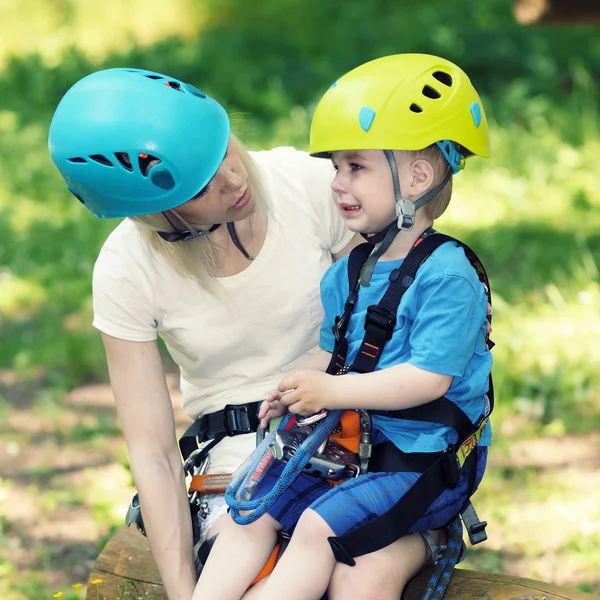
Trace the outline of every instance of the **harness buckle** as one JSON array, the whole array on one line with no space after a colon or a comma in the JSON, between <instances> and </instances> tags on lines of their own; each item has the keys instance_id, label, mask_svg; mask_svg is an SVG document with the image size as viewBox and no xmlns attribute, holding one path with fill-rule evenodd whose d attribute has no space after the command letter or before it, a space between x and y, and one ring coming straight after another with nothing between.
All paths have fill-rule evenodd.
<instances>
[{"instance_id":1,"label":"harness buckle","mask_svg":"<svg viewBox=\"0 0 600 600\"><path fill-rule=\"evenodd\" d=\"M341 319L340 317L336 317L334 324L332 327L332 332L337 343L338 342L339 342L341 338L340 331L339 322L340 324Z\"/></svg>"},{"instance_id":2,"label":"harness buckle","mask_svg":"<svg viewBox=\"0 0 600 600\"><path fill-rule=\"evenodd\" d=\"M455 489L458 484L460 476L460 471L461 467L459 458L454 447L455 446L449 446L446 450L442 459L444 462L444 468L443 475L446 486L450 489Z\"/></svg>"},{"instance_id":3,"label":"harness buckle","mask_svg":"<svg viewBox=\"0 0 600 600\"><path fill-rule=\"evenodd\" d=\"M367 312L364 325L364 329L368 332L368 327L372 325L378 329L383 330L386 334L386 340L391 339L396 322L396 315L378 305L372 305L367 308Z\"/></svg>"},{"instance_id":4,"label":"harness buckle","mask_svg":"<svg viewBox=\"0 0 600 600\"><path fill-rule=\"evenodd\" d=\"M403 198L401 198L399 202L396 203L396 215L398 219L397 225L400 230L411 230L414 226L416 210L414 202Z\"/></svg>"},{"instance_id":5,"label":"harness buckle","mask_svg":"<svg viewBox=\"0 0 600 600\"><path fill-rule=\"evenodd\" d=\"M244 404L240 405L226 405L223 410L224 418L224 427L227 434L230 437L238 435L251 433L253 432L248 413L248 406Z\"/></svg>"}]
</instances>

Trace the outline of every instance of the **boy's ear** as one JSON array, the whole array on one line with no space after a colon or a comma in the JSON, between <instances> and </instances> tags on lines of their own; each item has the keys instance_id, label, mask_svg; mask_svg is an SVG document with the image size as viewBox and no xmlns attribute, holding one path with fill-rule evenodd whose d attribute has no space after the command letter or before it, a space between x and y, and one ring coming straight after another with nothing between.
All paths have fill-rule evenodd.
<instances>
[{"instance_id":1,"label":"boy's ear","mask_svg":"<svg viewBox=\"0 0 600 600\"><path fill-rule=\"evenodd\" d=\"M427 160L423 158L419 158L414 161L412 165L412 176L413 174L411 185L416 193L420 193L428 189L433 185L435 178L435 173L433 165Z\"/></svg>"}]
</instances>

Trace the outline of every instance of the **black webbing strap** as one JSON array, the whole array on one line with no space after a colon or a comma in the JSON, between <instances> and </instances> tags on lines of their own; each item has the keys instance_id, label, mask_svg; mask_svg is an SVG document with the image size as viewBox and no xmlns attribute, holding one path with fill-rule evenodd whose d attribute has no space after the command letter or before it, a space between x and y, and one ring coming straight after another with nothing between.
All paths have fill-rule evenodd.
<instances>
[{"instance_id":1,"label":"black webbing strap","mask_svg":"<svg viewBox=\"0 0 600 600\"><path fill-rule=\"evenodd\" d=\"M389 277L390 284L378 304L369 306L367 312L365 323L365 334L361 345L351 367L352 372L366 373L374 371L383 351L385 344L392 336L396 322L396 316L402 297L415 280L416 274L420 266L431 253L442 244L453 239L448 236L437 233L431 228L423 233L415 243L403 261L399 269L394 269Z\"/></svg>"},{"instance_id":2,"label":"black webbing strap","mask_svg":"<svg viewBox=\"0 0 600 600\"><path fill-rule=\"evenodd\" d=\"M384 295L377 305L368 306L365 323L365 336L350 370L361 373L373 372L380 358L386 343L391 337L396 323L396 315L403 295L414 282L418 269L432 252L445 242L453 241L463 248L465 255L475 270L485 289L489 304L491 305L491 296L489 280L482 263L473 250L463 243L453 237L439 233L431 228L424 232L415 243L405 258L399 269L395 269L389 276L390 284ZM486 335L486 342L490 350L494 344Z\"/></svg>"},{"instance_id":3,"label":"black webbing strap","mask_svg":"<svg viewBox=\"0 0 600 600\"><path fill-rule=\"evenodd\" d=\"M192 452L198 449L198 444L209 440L213 440L202 449L202 455L197 457L197 462L213 447L226 436L233 436L255 432L258 427L259 422L257 414L260 402L252 402L247 404L233 405L226 405L224 409L216 412L203 415L190 426L179 440L179 448L185 461Z\"/></svg>"},{"instance_id":4,"label":"black webbing strap","mask_svg":"<svg viewBox=\"0 0 600 600\"><path fill-rule=\"evenodd\" d=\"M348 277L349 293L344 308L343 314L336 317L332 330L336 340L329 365L326 372L330 374L337 374L344 367L347 354L347 343L346 336L350 315L352 314L358 294L359 280L362 267L370 255L374 247L373 243L363 243L353 249L349 255L348 264Z\"/></svg>"},{"instance_id":5,"label":"black webbing strap","mask_svg":"<svg viewBox=\"0 0 600 600\"><path fill-rule=\"evenodd\" d=\"M406 409L396 410L369 410L370 415L376 415L402 419L436 423L453 428L458 433L458 440L465 440L473 432L473 424L469 417L454 402L442 397L425 404Z\"/></svg>"},{"instance_id":6,"label":"black webbing strap","mask_svg":"<svg viewBox=\"0 0 600 600\"><path fill-rule=\"evenodd\" d=\"M392 508L382 515L367 523L339 537L329 537L328 540L337 561L353 566L355 557L374 552L391 544L401 537L405 536L446 488L448 461L451 455L447 453L435 453L439 457L421 476L417 481ZM470 471L476 469L476 452L473 452L466 460L464 467Z\"/></svg>"}]
</instances>

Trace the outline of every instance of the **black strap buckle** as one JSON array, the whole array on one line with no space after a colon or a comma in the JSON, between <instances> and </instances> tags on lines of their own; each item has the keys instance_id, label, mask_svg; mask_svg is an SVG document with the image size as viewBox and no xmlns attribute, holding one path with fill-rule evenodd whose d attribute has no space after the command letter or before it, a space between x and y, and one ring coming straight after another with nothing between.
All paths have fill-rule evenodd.
<instances>
[{"instance_id":1,"label":"black strap buckle","mask_svg":"<svg viewBox=\"0 0 600 600\"><path fill-rule=\"evenodd\" d=\"M372 305L368 307L364 325L364 329L368 331L369 326L373 326L384 331L386 334L386 340L391 339L396 322L396 315L378 305Z\"/></svg>"},{"instance_id":2,"label":"black strap buckle","mask_svg":"<svg viewBox=\"0 0 600 600\"><path fill-rule=\"evenodd\" d=\"M457 456L455 446L449 446L444 453L442 458L444 467L443 474L444 482L449 489L455 489L458 484L460 475L460 464Z\"/></svg>"},{"instance_id":3,"label":"black strap buckle","mask_svg":"<svg viewBox=\"0 0 600 600\"><path fill-rule=\"evenodd\" d=\"M337 343L338 342L339 342L341 338L340 329L341 317L337 316L336 317L334 323L332 327L332 332Z\"/></svg>"},{"instance_id":4,"label":"black strap buckle","mask_svg":"<svg viewBox=\"0 0 600 600\"><path fill-rule=\"evenodd\" d=\"M240 405L226 405L223 410L224 428L229 437L244 434L252 433L253 431L250 421L248 411L248 407L245 403Z\"/></svg>"}]
</instances>

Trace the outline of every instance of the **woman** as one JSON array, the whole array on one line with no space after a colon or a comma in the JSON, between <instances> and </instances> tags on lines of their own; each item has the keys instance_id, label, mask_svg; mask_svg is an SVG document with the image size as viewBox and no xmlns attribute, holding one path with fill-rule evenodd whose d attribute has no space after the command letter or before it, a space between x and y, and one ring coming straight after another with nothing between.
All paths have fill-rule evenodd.
<instances>
[{"instance_id":1,"label":"woman","mask_svg":"<svg viewBox=\"0 0 600 600\"><path fill-rule=\"evenodd\" d=\"M94 267L94 326L102 332L110 377L152 551L170 599L190 600L197 579L193 560L189 505L175 432L173 413L157 343L159 335L180 368L184 409L194 419L230 405L258 401L317 346L322 310L319 299L319 280L332 261L348 253L356 243L331 200L332 166L288 147L249 154L231 132L224 108L193 86L161 74L132 69L112 69L91 74L74 85L64 96L53 117L49 137L50 153L71 192L98 218L127 217L109 236ZM354 569L341 564L332 577L330 596L337 599L363 588L396 596L395 572L408 566L395 564L396 546L406 555L406 546L414 546L415 561L420 564L428 552L420 538L409 537L382 551L359 559ZM253 434L225 438L211 451L210 473L231 473L254 448ZM204 535L216 533L226 505L220 497L212 500Z\"/></svg>"}]
</instances>

